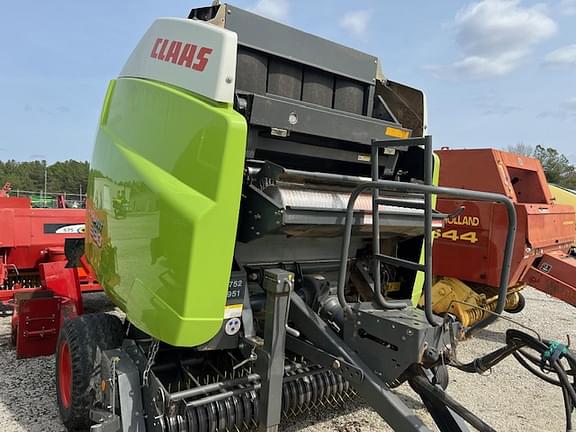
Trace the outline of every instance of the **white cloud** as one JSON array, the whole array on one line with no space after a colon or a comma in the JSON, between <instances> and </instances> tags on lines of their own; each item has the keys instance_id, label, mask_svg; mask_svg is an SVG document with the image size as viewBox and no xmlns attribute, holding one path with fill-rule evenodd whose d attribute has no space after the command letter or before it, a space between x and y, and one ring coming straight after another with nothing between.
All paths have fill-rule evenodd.
<instances>
[{"instance_id":1,"label":"white cloud","mask_svg":"<svg viewBox=\"0 0 576 432\"><path fill-rule=\"evenodd\" d=\"M451 67L456 74L470 79L481 79L485 78L505 75L514 69L524 56L524 52L512 52L494 56L469 56L452 64Z\"/></svg>"},{"instance_id":2,"label":"white cloud","mask_svg":"<svg viewBox=\"0 0 576 432\"><path fill-rule=\"evenodd\" d=\"M576 0L561 0L560 3L560 12L564 15L571 16L576 15Z\"/></svg>"},{"instance_id":3,"label":"white cloud","mask_svg":"<svg viewBox=\"0 0 576 432\"><path fill-rule=\"evenodd\" d=\"M344 17L340 20L339 25L353 35L359 37L365 35L371 16L371 11L367 10L357 10L359 11L350 12L344 15Z\"/></svg>"},{"instance_id":4,"label":"white cloud","mask_svg":"<svg viewBox=\"0 0 576 432\"><path fill-rule=\"evenodd\" d=\"M288 15L289 11L289 4L288 0L258 0L253 7L249 8L252 12L260 15L265 16L272 19L282 21L286 19Z\"/></svg>"},{"instance_id":5,"label":"white cloud","mask_svg":"<svg viewBox=\"0 0 576 432\"><path fill-rule=\"evenodd\" d=\"M465 53L476 55L491 56L512 52L523 51L535 44L553 35L556 31L556 24L546 13L545 8L541 5L530 7L523 7L518 0L484 0L464 8L458 13L455 20L458 41Z\"/></svg>"},{"instance_id":6,"label":"white cloud","mask_svg":"<svg viewBox=\"0 0 576 432\"><path fill-rule=\"evenodd\" d=\"M520 0L482 0L461 9L456 15L453 26L455 33L456 41L461 49L462 58L447 66L441 66L440 70L449 76L470 79L482 79L505 75L517 68L530 53L535 45L552 36L557 30L556 24L548 15L546 5L523 6Z\"/></svg>"},{"instance_id":7,"label":"white cloud","mask_svg":"<svg viewBox=\"0 0 576 432\"><path fill-rule=\"evenodd\" d=\"M573 97L573 98L566 100L562 105L563 108L573 114L576 114L576 97Z\"/></svg>"},{"instance_id":8,"label":"white cloud","mask_svg":"<svg viewBox=\"0 0 576 432\"><path fill-rule=\"evenodd\" d=\"M559 48L547 54L545 58L544 63L551 66L576 66L576 44L572 44L564 47Z\"/></svg>"}]
</instances>

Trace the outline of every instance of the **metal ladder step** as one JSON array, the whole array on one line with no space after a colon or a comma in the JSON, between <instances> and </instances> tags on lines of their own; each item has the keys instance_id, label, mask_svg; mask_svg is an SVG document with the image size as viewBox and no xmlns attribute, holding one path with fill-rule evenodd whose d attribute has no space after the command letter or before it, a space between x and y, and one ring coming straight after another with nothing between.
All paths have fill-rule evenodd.
<instances>
[{"instance_id":1,"label":"metal ladder step","mask_svg":"<svg viewBox=\"0 0 576 432\"><path fill-rule=\"evenodd\" d=\"M397 207L410 208L415 209L424 210L425 206L422 202L407 201L403 201L398 199L384 198L378 198L373 201L375 206L378 205L393 206Z\"/></svg>"},{"instance_id":2,"label":"metal ladder step","mask_svg":"<svg viewBox=\"0 0 576 432\"><path fill-rule=\"evenodd\" d=\"M378 261L398 267L401 267L417 271L425 271L425 265L421 264L411 261L391 256L379 254L375 254L374 257Z\"/></svg>"},{"instance_id":3,"label":"metal ladder step","mask_svg":"<svg viewBox=\"0 0 576 432\"><path fill-rule=\"evenodd\" d=\"M409 202L404 202L400 199L391 199L380 195L380 189L376 186L372 191L372 253L374 289L375 295L382 298L381 293L382 288L381 269L382 263L415 271L425 272L425 284L431 285L431 242L432 220L432 200L430 194L425 194L423 201L419 203ZM379 224L380 218L379 205L389 205L401 207L410 207L424 210L424 264L393 256L383 255L380 249L380 229ZM424 169L424 182L427 186L432 184L432 165L433 161L431 137L416 138L387 140L372 140L371 175L373 183L380 181L380 172L379 157L381 148L395 148L420 146L424 147L425 156Z\"/></svg>"}]
</instances>

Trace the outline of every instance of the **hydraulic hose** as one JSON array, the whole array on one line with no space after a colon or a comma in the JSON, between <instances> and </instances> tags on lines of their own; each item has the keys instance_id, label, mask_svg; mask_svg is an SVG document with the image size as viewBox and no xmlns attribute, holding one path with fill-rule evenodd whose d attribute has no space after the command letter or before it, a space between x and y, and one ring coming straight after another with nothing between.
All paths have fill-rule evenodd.
<instances>
[{"instance_id":1,"label":"hydraulic hose","mask_svg":"<svg viewBox=\"0 0 576 432\"><path fill-rule=\"evenodd\" d=\"M454 359L451 364L462 371L473 373L482 373L494 366L510 355L514 356L527 370L539 378L553 385L561 387L563 396L566 419L566 431L572 431L572 413L576 404L576 356L568 348L556 341L540 340L531 335L516 329L509 329L506 333L506 345L494 351L465 364L461 364ZM540 355L540 359L526 352L523 348L527 348L535 351ZM557 380L545 375L544 371L557 374ZM569 364L571 371L567 372L561 360L565 360ZM533 365L539 366L543 372L539 371ZM574 376L571 384L569 376Z\"/></svg>"}]
</instances>

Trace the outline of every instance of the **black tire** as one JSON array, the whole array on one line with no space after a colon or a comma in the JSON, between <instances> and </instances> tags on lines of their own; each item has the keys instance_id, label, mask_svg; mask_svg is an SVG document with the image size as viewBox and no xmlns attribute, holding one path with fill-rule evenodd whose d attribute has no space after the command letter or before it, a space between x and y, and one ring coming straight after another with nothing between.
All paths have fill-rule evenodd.
<instances>
[{"instance_id":1,"label":"black tire","mask_svg":"<svg viewBox=\"0 0 576 432\"><path fill-rule=\"evenodd\" d=\"M1 303L0 304L0 317L3 317L12 316L14 312L14 308L13 305L9 304L8 305Z\"/></svg>"},{"instance_id":2,"label":"black tire","mask_svg":"<svg viewBox=\"0 0 576 432\"><path fill-rule=\"evenodd\" d=\"M17 344L17 337L18 327L16 326L12 326L11 329L11 343L13 348L16 348Z\"/></svg>"},{"instance_id":3,"label":"black tire","mask_svg":"<svg viewBox=\"0 0 576 432\"><path fill-rule=\"evenodd\" d=\"M123 337L123 325L118 317L107 314L87 314L65 321L60 331L56 352L56 378L57 402L62 420L67 429L73 431L86 431L90 429L91 423L89 416L89 412L92 405L94 396L90 386L90 380L93 373L97 346L102 351L120 347Z\"/></svg>"},{"instance_id":4,"label":"black tire","mask_svg":"<svg viewBox=\"0 0 576 432\"><path fill-rule=\"evenodd\" d=\"M519 313L525 309L526 303L525 297L520 293L518 293L519 299L518 303L515 308L511 309L506 309L505 311L512 314L516 314Z\"/></svg>"},{"instance_id":5,"label":"black tire","mask_svg":"<svg viewBox=\"0 0 576 432\"><path fill-rule=\"evenodd\" d=\"M124 324L117 316L105 313L97 313L93 314L83 315L86 317L95 317L96 325L99 327L99 338L98 343L101 350L107 350L120 347L124 338L125 332Z\"/></svg>"}]
</instances>

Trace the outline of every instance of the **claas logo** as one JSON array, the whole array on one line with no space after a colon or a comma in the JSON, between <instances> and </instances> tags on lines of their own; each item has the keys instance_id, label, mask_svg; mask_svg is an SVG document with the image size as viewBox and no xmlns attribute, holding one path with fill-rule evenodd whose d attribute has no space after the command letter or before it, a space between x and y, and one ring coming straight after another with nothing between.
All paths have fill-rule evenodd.
<instances>
[{"instance_id":1,"label":"claas logo","mask_svg":"<svg viewBox=\"0 0 576 432\"><path fill-rule=\"evenodd\" d=\"M190 43L185 43L181 41L167 39L161 38L157 38L154 43L150 55L151 58L161 61L169 62L201 72L203 72L213 51L212 48L205 47Z\"/></svg>"}]
</instances>

